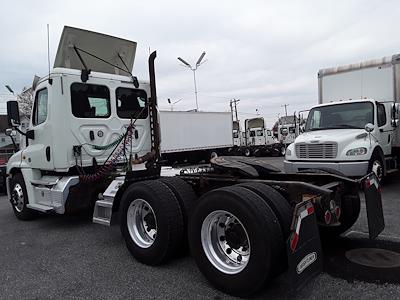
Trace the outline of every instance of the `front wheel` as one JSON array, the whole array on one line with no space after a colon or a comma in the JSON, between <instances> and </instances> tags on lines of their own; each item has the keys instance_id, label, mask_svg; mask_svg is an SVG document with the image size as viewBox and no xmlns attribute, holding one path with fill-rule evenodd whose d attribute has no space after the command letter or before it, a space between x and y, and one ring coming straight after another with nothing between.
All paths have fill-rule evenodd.
<instances>
[{"instance_id":1,"label":"front wheel","mask_svg":"<svg viewBox=\"0 0 400 300\"><path fill-rule=\"evenodd\" d=\"M35 212L27 207L28 201L28 197L24 180L22 174L16 174L11 178L10 194L11 198L10 199L14 213L17 218L21 220L32 220L35 216Z\"/></svg>"},{"instance_id":2,"label":"front wheel","mask_svg":"<svg viewBox=\"0 0 400 300\"><path fill-rule=\"evenodd\" d=\"M379 182L382 182L384 175L384 167L382 159L380 156L375 154L376 155L373 155L369 163L369 167L368 172L374 172Z\"/></svg>"}]
</instances>

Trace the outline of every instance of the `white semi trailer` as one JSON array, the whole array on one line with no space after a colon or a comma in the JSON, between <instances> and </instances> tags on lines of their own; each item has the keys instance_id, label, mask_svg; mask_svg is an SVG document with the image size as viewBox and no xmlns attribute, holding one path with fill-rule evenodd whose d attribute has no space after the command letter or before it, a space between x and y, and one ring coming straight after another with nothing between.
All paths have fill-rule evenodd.
<instances>
[{"instance_id":1,"label":"white semi trailer","mask_svg":"<svg viewBox=\"0 0 400 300\"><path fill-rule=\"evenodd\" d=\"M188 246L199 268L209 281L221 290L234 295L247 296L256 292L275 276L287 271L293 289L304 284L322 270L322 258L318 227L323 235L333 237L345 231L357 220L360 206L359 187L365 188L366 207L374 212L369 215L370 237L375 238L384 228L380 194L373 173L360 181L327 174L285 174L261 160L249 158L217 157L211 160L211 166L200 169L187 169L173 177L162 177L160 171L160 123L157 105L154 64L156 52L149 56L149 82L139 81L132 74L136 42L65 26L61 39L53 68L49 75L38 80L34 87L34 103L29 127L26 132L19 130L26 138L26 143L9 160L7 166L7 192L16 218L27 220L38 216L38 212L64 214L78 209L94 207L93 222L105 225L118 221L126 246L136 259L148 265L160 264L183 252ZM15 100L7 103L9 124L17 131L20 122L18 104Z\"/></svg>"},{"instance_id":2,"label":"white semi trailer","mask_svg":"<svg viewBox=\"0 0 400 300\"><path fill-rule=\"evenodd\" d=\"M197 163L204 160L208 163L211 157L225 152L233 146L232 131L233 133L231 113L227 112L199 112L192 111L188 112L182 111L159 111L161 134L161 157L171 163L178 162L184 162Z\"/></svg>"},{"instance_id":3,"label":"white semi trailer","mask_svg":"<svg viewBox=\"0 0 400 300\"><path fill-rule=\"evenodd\" d=\"M398 169L400 149L400 138L398 126L399 104L400 90L400 55L394 55L380 59L367 61L355 64L320 70L318 74L319 105L312 108L309 113L305 129L305 133L301 135L288 147L284 164L286 172L293 173L312 168L327 168L339 171L345 175L361 177L373 170L380 180L387 174Z\"/></svg>"}]
</instances>

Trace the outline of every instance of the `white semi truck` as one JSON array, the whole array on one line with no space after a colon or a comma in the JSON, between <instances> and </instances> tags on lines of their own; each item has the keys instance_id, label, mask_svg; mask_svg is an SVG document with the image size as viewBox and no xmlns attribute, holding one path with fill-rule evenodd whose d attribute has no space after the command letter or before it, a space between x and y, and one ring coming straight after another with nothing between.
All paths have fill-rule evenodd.
<instances>
[{"instance_id":1,"label":"white semi truck","mask_svg":"<svg viewBox=\"0 0 400 300\"><path fill-rule=\"evenodd\" d=\"M245 125L246 145L243 152L245 156L249 156L254 155L258 156L267 155L284 155L284 149L283 144L278 143L272 134L272 130L266 128L264 118L260 117L255 118L247 119L245 121Z\"/></svg>"},{"instance_id":2,"label":"white semi truck","mask_svg":"<svg viewBox=\"0 0 400 300\"><path fill-rule=\"evenodd\" d=\"M197 163L203 160L208 163L211 157L224 153L233 146L234 139L232 137L232 120L230 112L212 112L192 111L188 112L182 111L159 111L161 134L161 157L171 163L178 162L182 162Z\"/></svg>"},{"instance_id":3,"label":"white semi truck","mask_svg":"<svg viewBox=\"0 0 400 300\"><path fill-rule=\"evenodd\" d=\"M310 110L305 128L306 132L301 135L288 147L284 164L286 172L293 173L312 168L327 168L339 171L347 176L361 177L369 172L374 171L380 181L387 174L397 170L399 165L400 143L400 132L398 128L400 75L400 55L394 55L380 59L367 61L355 64L320 70L318 74L319 104Z\"/></svg>"},{"instance_id":4,"label":"white semi truck","mask_svg":"<svg viewBox=\"0 0 400 300\"><path fill-rule=\"evenodd\" d=\"M25 220L37 217L39 213L70 213L78 209L93 208L93 222L108 226L118 221L121 233L131 254L140 262L150 265L160 264L183 253L188 246L200 270L213 285L229 294L247 296L254 293L279 274L286 272L293 288L303 285L322 270L322 259L319 231L327 237L335 237L349 228L358 218L360 207L359 187L364 188L367 209L375 212L368 214L371 238L375 238L384 228L380 194L376 178L372 173L359 181L330 174L286 174L258 159L249 158L217 157L212 159L210 166L199 169L183 169L178 176L162 177L160 170L160 126L157 103L154 62L157 54L153 52L149 58L149 83L137 80L132 74L136 43L131 41L65 26L61 39L53 68L48 75L38 80L34 86L34 102L29 129L21 132L27 141L9 160L7 166L7 191L12 208L17 218ZM16 131L20 122L18 102L7 102L9 123Z\"/></svg>"}]
</instances>

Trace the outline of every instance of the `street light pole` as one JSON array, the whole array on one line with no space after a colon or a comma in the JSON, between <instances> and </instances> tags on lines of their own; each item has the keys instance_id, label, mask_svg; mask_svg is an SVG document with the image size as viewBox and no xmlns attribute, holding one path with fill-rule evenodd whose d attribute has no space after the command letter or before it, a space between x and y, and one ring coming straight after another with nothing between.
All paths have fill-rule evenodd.
<instances>
[{"instance_id":1,"label":"street light pole","mask_svg":"<svg viewBox=\"0 0 400 300\"><path fill-rule=\"evenodd\" d=\"M203 59L206 53L204 50L203 52L200 56L195 65L195 67L192 67L190 64L180 57L177 58L179 61L183 63L183 66L187 67L191 70L193 71L194 87L195 95L196 107L197 112L199 108L198 103L197 87L196 78L196 73L195 73L197 69L201 64L205 62L205 61L202 62Z\"/></svg>"}]
</instances>

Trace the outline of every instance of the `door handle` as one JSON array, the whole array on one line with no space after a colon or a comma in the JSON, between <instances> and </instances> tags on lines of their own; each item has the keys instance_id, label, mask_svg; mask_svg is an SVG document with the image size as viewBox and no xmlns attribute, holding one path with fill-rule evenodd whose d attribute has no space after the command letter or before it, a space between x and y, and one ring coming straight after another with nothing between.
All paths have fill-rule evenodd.
<instances>
[{"instance_id":1,"label":"door handle","mask_svg":"<svg viewBox=\"0 0 400 300\"><path fill-rule=\"evenodd\" d=\"M94 135L94 131L92 130L90 130L89 135L91 141L93 141L95 139Z\"/></svg>"}]
</instances>

